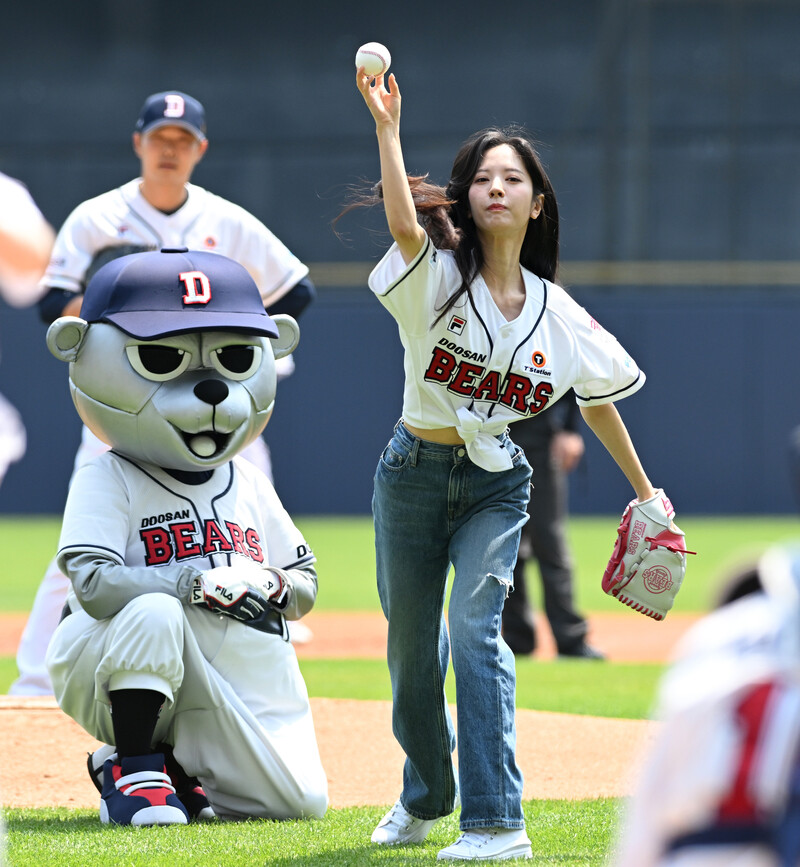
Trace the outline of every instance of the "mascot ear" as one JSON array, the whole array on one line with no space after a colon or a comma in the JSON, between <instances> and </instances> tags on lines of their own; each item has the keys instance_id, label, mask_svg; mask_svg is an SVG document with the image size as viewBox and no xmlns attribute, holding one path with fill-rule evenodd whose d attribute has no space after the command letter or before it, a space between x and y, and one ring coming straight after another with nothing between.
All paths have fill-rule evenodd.
<instances>
[{"instance_id":1,"label":"mascot ear","mask_svg":"<svg viewBox=\"0 0 800 867\"><path fill-rule=\"evenodd\" d=\"M300 336L299 327L295 319L285 314L276 314L270 317L279 329L279 336L276 338L269 338L271 343L275 359L280 359L290 354L298 345Z\"/></svg>"},{"instance_id":2,"label":"mascot ear","mask_svg":"<svg viewBox=\"0 0 800 867\"><path fill-rule=\"evenodd\" d=\"M54 356L61 361L70 362L76 361L89 325L90 324L78 317L70 316L64 316L54 321L48 329L46 336L46 342L49 349Z\"/></svg>"}]
</instances>

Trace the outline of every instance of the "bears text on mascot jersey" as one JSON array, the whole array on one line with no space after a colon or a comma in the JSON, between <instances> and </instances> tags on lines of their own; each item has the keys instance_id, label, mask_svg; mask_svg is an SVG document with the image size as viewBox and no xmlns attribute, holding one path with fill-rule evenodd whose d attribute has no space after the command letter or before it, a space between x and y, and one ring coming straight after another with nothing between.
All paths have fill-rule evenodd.
<instances>
[{"instance_id":1,"label":"bears text on mascot jersey","mask_svg":"<svg viewBox=\"0 0 800 867\"><path fill-rule=\"evenodd\" d=\"M49 646L47 662L59 706L105 746L89 757L89 771L101 793L100 820L119 825L181 824L214 817L279 819L323 815L327 807L327 782L320 761L308 697L285 623L310 611L318 593L314 553L285 510L266 476L238 454L263 431L274 408L276 388L275 361L295 349L300 331L291 316L267 316L254 281L241 265L218 254L181 249L138 253L116 259L99 270L88 285L80 317L64 317L51 324L46 340L53 355L69 364L70 390L80 418L111 449L77 471L70 486L57 559L71 584L64 616Z\"/></svg>"}]
</instances>

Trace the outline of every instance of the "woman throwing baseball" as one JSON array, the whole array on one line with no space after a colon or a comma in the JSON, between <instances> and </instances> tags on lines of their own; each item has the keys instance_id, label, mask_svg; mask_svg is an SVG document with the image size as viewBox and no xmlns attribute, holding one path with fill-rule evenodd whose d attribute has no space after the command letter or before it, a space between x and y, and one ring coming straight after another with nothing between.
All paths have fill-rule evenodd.
<instances>
[{"instance_id":1,"label":"woman throwing baseball","mask_svg":"<svg viewBox=\"0 0 800 867\"><path fill-rule=\"evenodd\" d=\"M573 387L587 422L624 472L640 500L654 494L613 402L640 389L645 377L621 346L554 282L558 264L558 213L555 195L535 149L519 131L491 129L474 134L459 150L446 189L406 175L399 134L401 95L394 75L373 77L358 68L357 85L376 123L382 175L382 199L394 244L371 274L369 286L397 322L405 353L405 385L402 417L377 466L373 503L379 597L388 622L388 659L393 691L393 729L406 755L402 796L372 833L375 844L402 844L422 841L437 819L452 812L461 797L460 837L437 855L440 860L511 859L532 857L521 805L523 780L515 759L515 658L500 636L502 606L509 591L530 488L531 468L507 431L509 423L544 410ZM450 654L456 678L458 725L458 779L452 761L455 739L443 689ZM449 632L442 613L450 565L455 569L449 608Z\"/></svg>"}]
</instances>

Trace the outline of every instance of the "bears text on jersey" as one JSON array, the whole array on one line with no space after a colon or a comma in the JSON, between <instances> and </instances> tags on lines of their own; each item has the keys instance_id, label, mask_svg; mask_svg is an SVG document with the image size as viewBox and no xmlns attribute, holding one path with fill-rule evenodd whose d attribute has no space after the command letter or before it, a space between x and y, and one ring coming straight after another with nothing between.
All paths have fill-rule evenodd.
<instances>
[{"instance_id":1,"label":"bears text on jersey","mask_svg":"<svg viewBox=\"0 0 800 867\"><path fill-rule=\"evenodd\" d=\"M264 562L264 554L258 532L251 528L244 530L234 521L221 522L213 519L205 519L201 526L194 520L184 520L167 523L163 526L140 529L139 535L144 547L144 558L146 566L160 566L171 562L206 557L219 553L240 554L260 564Z\"/></svg>"},{"instance_id":2,"label":"bears text on jersey","mask_svg":"<svg viewBox=\"0 0 800 867\"><path fill-rule=\"evenodd\" d=\"M443 385L452 393L478 401L485 401L506 406L522 416L537 414L547 406L554 392L552 384L543 380L535 384L529 378L510 371L504 378L499 371L488 370L482 365L461 359L444 347L438 345L433 347L431 360L424 376L425 381Z\"/></svg>"}]
</instances>

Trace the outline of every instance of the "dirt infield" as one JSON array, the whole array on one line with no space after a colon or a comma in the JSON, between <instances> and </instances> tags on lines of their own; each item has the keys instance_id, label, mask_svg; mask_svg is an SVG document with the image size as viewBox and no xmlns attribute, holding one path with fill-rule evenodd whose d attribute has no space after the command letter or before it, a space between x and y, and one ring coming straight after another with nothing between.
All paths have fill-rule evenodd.
<instances>
[{"instance_id":1,"label":"dirt infield","mask_svg":"<svg viewBox=\"0 0 800 867\"><path fill-rule=\"evenodd\" d=\"M519 710L517 715L519 763L525 776L524 798L584 799L628 794L638 761L653 733L653 724L645 721L616 720ZM0 726L4 740L4 759L0 766L0 806L43 806L96 807L97 795L85 772L85 755L98 744L59 710L53 699L0 696ZM392 803L400 792L402 755L391 734L391 703L312 698L312 706L322 759L329 778L331 807ZM593 615L589 639L614 660L664 662L678 639L696 618L674 614L661 624L626 611L611 615ZM298 657L383 657L387 627L381 615L313 613L305 620L315 635L310 643L297 646ZM13 655L24 623L24 617L0 617L0 655ZM555 653L545 625L541 626L541 658L552 658ZM624 755L608 746L617 743L627 743Z\"/></svg>"},{"instance_id":2,"label":"dirt infield","mask_svg":"<svg viewBox=\"0 0 800 867\"><path fill-rule=\"evenodd\" d=\"M697 618L693 615L672 614L660 623L621 608L619 613L593 614L589 621L589 641L607 654L613 661L661 662L666 659L677 641ZM297 646L298 657L380 658L384 657L387 631L386 621L380 613L365 612L333 613L312 611L302 622L307 624L313 633L313 642ZM14 656L27 615L0 615L0 656ZM540 641L537 658L552 659L556 653L546 620L539 617L537 631Z\"/></svg>"}]
</instances>

